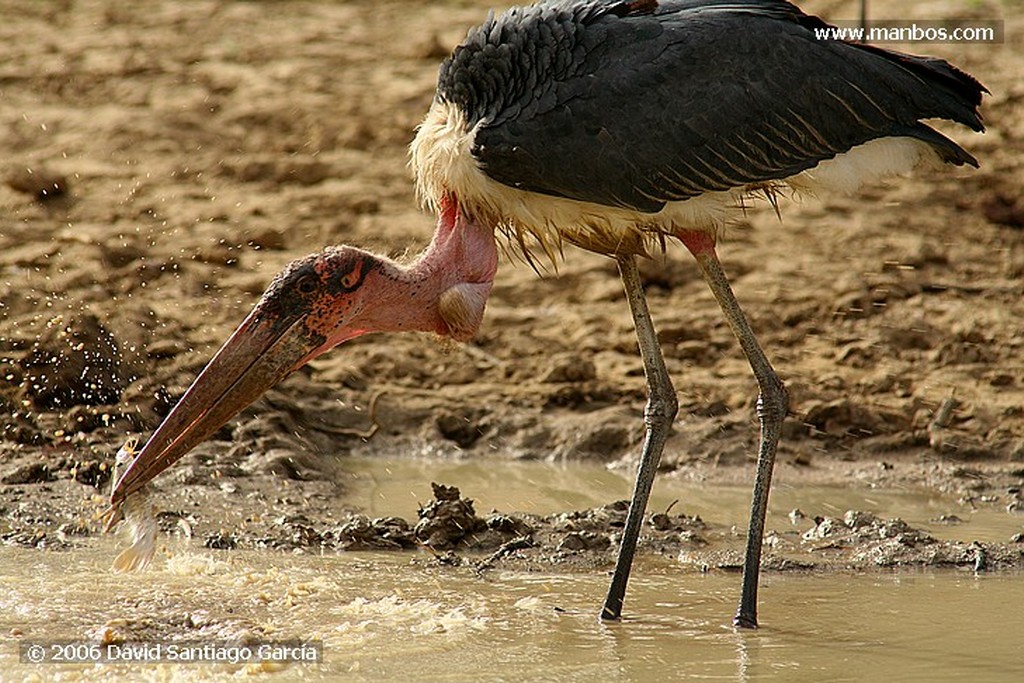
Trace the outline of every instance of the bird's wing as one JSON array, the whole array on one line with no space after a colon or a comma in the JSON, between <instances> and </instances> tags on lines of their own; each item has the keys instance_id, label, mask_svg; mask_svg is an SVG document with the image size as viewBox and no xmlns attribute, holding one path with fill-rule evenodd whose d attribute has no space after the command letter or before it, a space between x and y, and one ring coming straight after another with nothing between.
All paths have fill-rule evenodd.
<instances>
[{"instance_id":1,"label":"bird's wing","mask_svg":"<svg viewBox=\"0 0 1024 683\"><path fill-rule=\"evenodd\" d=\"M488 177L515 188L653 213L672 200L789 177L864 142L887 135L915 136L932 145L947 162L977 164L956 144L920 122L926 118L947 118L981 129L977 111L983 86L946 63L838 41L816 39L813 28L827 25L784 2L773 0L591 2L557 2L511 11L475 30L442 68L438 97L462 106L471 125L478 125L472 151Z\"/></svg>"}]
</instances>

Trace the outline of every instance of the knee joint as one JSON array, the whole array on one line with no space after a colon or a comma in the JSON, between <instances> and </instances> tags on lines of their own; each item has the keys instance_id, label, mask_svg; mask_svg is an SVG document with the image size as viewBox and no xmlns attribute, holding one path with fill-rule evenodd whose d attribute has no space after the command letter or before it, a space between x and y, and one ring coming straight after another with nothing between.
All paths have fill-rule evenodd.
<instances>
[{"instance_id":1,"label":"knee joint","mask_svg":"<svg viewBox=\"0 0 1024 683\"><path fill-rule=\"evenodd\" d=\"M788 413L789 403L788 392L783 382L776 376L772 376L770 380L760 385L757 406L758 415L763 418L770 417L780 421L784 419Z\"/></svg>"},{"instance_id":2,"label":"knee joint","mask_svg":"<svg viewBox=\"0 0 1024 683\"><path fill-rule=\"evenodd\" d=\"M652 393L649 397L645 410L645 420L648 424L661 423L671 424L674 420L678 412L678 402L674 390L670 390L663 392Z\"/></svg>"}]
</instances>

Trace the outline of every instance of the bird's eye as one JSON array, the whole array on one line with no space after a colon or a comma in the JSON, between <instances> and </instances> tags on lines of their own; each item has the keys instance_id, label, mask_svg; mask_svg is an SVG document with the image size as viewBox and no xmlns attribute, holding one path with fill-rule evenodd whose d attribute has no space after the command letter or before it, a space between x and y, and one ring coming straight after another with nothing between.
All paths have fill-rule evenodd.
<instances>
[{"instance_id":1,"label":"bird's eye","mask_svg":"<svg viewBox=\"0 0 1024 683\"><path fill-rule=\"evenodd\" d=\"M314 275L308 274L299 279L296 285L298 291L303 294L312 294L316 289L318 284L317 279Z\"/></svg>"}]
</instances>

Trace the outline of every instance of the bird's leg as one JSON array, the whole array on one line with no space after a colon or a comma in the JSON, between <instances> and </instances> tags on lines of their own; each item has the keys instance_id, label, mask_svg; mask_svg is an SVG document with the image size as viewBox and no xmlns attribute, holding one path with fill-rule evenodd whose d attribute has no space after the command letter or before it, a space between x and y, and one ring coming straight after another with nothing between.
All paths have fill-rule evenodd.
<instances>
[{"instance_id":1,"label":"bird's leg","mask_svg":"<svg viewBox=\"0 0 1024 683\"><path fill-rule=\"evenodd\" d=\"M601 614L603 620L616 620L620 618L626 588L648 500L662 451L678 407L675 391L666 367L646 301L635 258L632 254L616 256L627 299L631 310L648 386L648 400L645 410L646 434L637 474L635 486L620 544L619 552L611 584Z\"/></svg>"},{"instance_id":2,"label":"bird's leg","mask_svg":"<svg viewBox=\"0 0 1024 683\"><path fill-rule=\"evenodd\" d=\"M788 410L788 397L784 385L770 364L759 344L731 288L715 251L715 238L707 233L694 231L681 231L676 234L695 257L703 277L711 289L753 370L759 389L757 412L761 427L757 467L746 549L741 600L734 622L737 627L757 628L757 597L760 562L768 499L776 451L783 422Z\"/></svg>"}]
</instances>

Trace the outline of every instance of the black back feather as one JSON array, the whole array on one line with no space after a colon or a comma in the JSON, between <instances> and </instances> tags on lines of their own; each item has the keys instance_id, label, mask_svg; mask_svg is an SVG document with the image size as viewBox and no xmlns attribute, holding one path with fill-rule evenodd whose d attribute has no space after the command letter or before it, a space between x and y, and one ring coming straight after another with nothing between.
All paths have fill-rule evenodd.
<instances>
[{"instance_id":1,"label":"black back feather","mask_svg":"<svg viewBox=\"0 0 1024 683\"><path fill-rule=\"evenodd\" d=\"M814 30L829 25L782 0L559 0L510 10L474 29L441 68L437 97L461 108L470 126L478 126L473 153L488 176L511 187L574 199L655 213L668 201L785 178L868 141L887 136L909 136L928 142L948 163L978 165L975 159L957 144L921 122L930 118L951 119L979 131L983 129L978 109L985 88L972 77L941 59L911 56L867 45L815 38Z\"/></svg>"}]
</instances>

